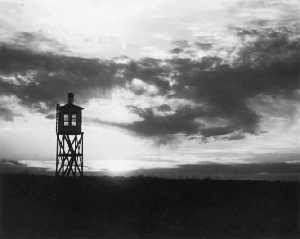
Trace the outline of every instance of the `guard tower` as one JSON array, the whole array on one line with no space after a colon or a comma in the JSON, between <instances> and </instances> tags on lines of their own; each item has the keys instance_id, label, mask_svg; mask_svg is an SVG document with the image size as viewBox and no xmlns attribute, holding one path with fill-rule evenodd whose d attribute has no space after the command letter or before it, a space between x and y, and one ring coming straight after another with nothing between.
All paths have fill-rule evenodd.
<instances>
[{"instance_id":1,"label":"guard tower","mask_svg":"<svg viewBox=\"0 0 300 239\"><path fill-rule=\"evenodd\" d=\"M82 115L82 108L74 104L74 93L68 93L68 97L67 104L61 106L57 103L56 120L57 148L56 153L56 176L83 176L83 132L81 131Z\"/></svg>"}]
</instances>

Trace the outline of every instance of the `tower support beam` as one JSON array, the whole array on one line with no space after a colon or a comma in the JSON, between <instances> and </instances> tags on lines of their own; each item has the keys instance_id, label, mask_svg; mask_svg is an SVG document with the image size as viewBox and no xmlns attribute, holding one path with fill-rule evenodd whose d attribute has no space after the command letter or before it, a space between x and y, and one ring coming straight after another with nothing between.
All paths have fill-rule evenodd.
<instances>
[{"instance_id":1,"label":"tower support beam","mask_svg":"<svg viewBox=\"0 0 300 239\"><path fill-rule=\"evenodd\" d=\"M61 134L57 134L57 145L56 166L56 176L83 176L83 133L77 135Z\"/></svg>"}]
</instances>

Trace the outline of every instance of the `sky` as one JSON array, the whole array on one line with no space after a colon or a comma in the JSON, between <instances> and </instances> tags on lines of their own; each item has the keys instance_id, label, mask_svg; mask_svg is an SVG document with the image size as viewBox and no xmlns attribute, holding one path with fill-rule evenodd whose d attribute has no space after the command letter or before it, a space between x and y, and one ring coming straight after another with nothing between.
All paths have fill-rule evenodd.
<instances>
[{"instance_id":1,"label":"sky","mask_svg":"<svg viewBox=\"0 0 300 239\"><path fill-rule=\"evenodd\" d=\"M83 107L84 155L85 172L100 175L145 175L165 177L200 177L250 179L300 179L300 152L299 148L300 124L299 118L300 82L300 2L295 0L211 0L207 1L155 0L58 0L45 1L31 0L0 0L0 150L1 168L22 168L51 172L55 166L56 141L55 128L55 104L66 104L68 91L75 93L75 104Z\"/></svg>"}]
</instances>

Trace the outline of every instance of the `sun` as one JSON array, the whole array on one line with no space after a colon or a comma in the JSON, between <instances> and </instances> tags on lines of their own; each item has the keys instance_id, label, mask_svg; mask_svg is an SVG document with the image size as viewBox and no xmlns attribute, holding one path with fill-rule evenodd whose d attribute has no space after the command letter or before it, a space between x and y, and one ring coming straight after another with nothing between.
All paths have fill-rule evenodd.
<instances>
[{"instance_id":1,"label":"sun","mask_svg":"<svg viewBox=\"0 0 300 239\"><path fill-rule=\"evenodd\" d=\"M105 167L108 171L115 172L130 171L132 169L128 163L124 160L108 160L106 163Z\"/></svg>"}]
</instances>

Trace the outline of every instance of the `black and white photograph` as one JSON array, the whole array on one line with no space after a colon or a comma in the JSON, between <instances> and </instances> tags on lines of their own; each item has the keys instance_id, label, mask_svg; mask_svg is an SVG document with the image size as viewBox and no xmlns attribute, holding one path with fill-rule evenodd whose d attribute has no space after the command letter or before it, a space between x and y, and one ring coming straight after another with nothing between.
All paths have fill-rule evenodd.
<instances>
[{"instance_id":1,"label":"black and white photograph","mask_svg":"<svg viewBox=\"0 0 300 239\"><path fill-rule=\"evenodd\" d=\"M107 239L290 239L300 238L300 0L0 0L0 238L9 239Z\"/></svg>"}]
</instances>

